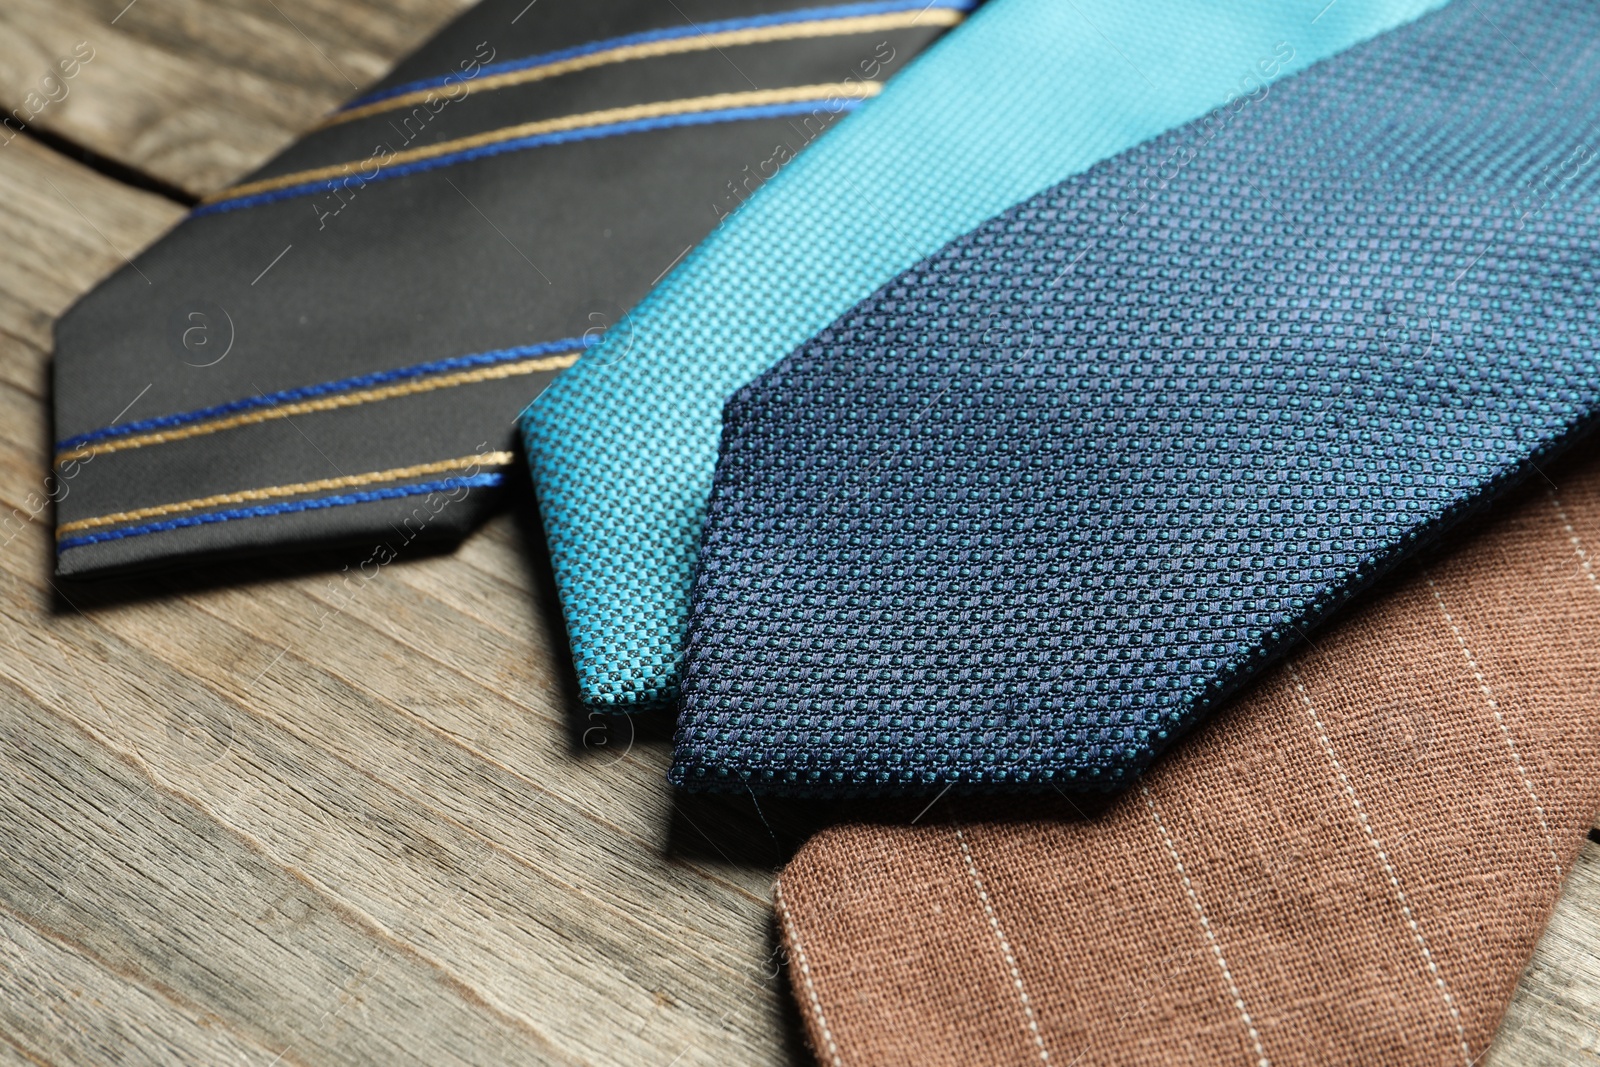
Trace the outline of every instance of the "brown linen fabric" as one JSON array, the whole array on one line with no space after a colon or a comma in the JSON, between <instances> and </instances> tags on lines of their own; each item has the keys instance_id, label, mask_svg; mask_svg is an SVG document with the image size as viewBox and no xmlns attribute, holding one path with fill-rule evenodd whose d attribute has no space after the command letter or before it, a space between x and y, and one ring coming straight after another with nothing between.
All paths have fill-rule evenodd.
<instances>
[{"instance_id":1,"label":"brown linen fabric","mask_svg":"<svg viewBox=\"0 0 1600 1067\"><path fill-rule=\"evenodd\" d=\"M1445 552L1390 579L1184 742L1132 789L1087 814L1088 800L941 803L915 824L851 824L825 830L806 844L780 876L776 903L793 986L813 1048L824 1065L1223 1063L1471 1064L1487 1048L1600 801L1600 460L1582 462L1500 508Z\"/></svg>"}]
</instances>

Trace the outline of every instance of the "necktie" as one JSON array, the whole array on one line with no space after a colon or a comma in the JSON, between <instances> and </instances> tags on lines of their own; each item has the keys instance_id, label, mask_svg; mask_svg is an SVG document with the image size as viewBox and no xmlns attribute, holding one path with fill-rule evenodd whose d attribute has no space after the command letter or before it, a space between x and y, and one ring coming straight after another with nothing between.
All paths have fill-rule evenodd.
<instances>
[{"instance_id":1,"label":"necktie","mask_svg":"<svg viewBox=\"0 0 1600 1067\"><path fill-rule=\"evenodd\" d=\"M997 217L886 286L730 402L694 601L674 777L689 786L824 794L971 786L1115 788L1359 590L1587 430L1600 402L1595 271L1600 240L1590 139L1600 83L1587 59L1600 13L1557 0L1531 5L1475 2L1448 7L1276 85L1256 99L1156 138ZM1515 44L1486 31L1486 23L1516 28Z\"/></svg>"},{"instance_id":2,"label":"necktie","mask_svg":"<svg viewBox=\"0 0 1600 1067\"><path fill-rule=\"evenodd\" d=\"M58 507L59 573L85 575L218 555L357 540L395 551L414 540L458 537L482 518L508 463L517 411L607 330L628 332L625 314L659 275L784 163L965 12L971 0L890 0L811 7L792 0L530 4L526 0L487 0L446 29L375 89L338 112L247 180L208 199L169 235L88 296L59 322L54 371L58 466L66 492Z\"/></svg>"},{"instance_id":3,"label":"necktie","mask_svg":"<svg viewBox=\"0 0 1600 1067\"><path fill-rule=\"evenodd\" d=\"M1258 1064L1498 1065L1569 1062L1591 1026L1578 996L1560 1014L1571 1023L1521 1028L1522 1048L1482 1057L1569 874L1569 904L1600 876L1600 849L1583 843L1600 798L1600 587L1590 566L1600 534L1600 466L1587 448L1582 462L1539 479L1441 557L1401 569L1382 597L1354 607L1151 770L1141 785L1097 806L1084 798L943 802L911 825L877 819L825 830L805 845L779 879L780 925L796 999L821 1064L1042 1063L1119 1064L1172 1062ZM1583 930L1558 930L1573 960L1585 957Z\"/></svg>"},{"instance_id":4,"label":"necktie","mask_svg":"<svg viewBox=\"0 0 1600 1067\"><path fill-rule=\"evenodd\" d=\"M1118 151L1260 89L1267 82L1437 6L1435 0L1342 0L1337 4L1260 0L1224 5L1186 0L1131 4L1115 0L998 0L923 58L811 153L793 163L669 276L593 362L538 399L524 417L525 439L584 701L625 707L675 695L691 572L715 460L721 408L727 397L892 277L997 212Z\"/></svg>"}]
</instances>

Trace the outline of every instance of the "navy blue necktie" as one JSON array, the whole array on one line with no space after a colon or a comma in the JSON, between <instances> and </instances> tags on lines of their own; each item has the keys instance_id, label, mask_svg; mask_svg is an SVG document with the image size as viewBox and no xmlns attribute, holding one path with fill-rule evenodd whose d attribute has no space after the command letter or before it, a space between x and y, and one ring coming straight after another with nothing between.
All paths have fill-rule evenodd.
<instances>
[{"instance_id":1,"label":"navy blue necktie","mask_svg":"<svg viewBox=\"0 0 1600 1067\"><path fill-rule=\"evenodd\" d=\"M1005 212L896 279L730 401L693 597L674 779L685 786L806 794L936 791L948 787L1115 788L1364 586L1575 439L1600 407L1596 288L1600 259L1593 118L1600 99L1600 8L1561 0L1469 0L1390 33L1126 153Z\"/></svg>"}]
</instances>

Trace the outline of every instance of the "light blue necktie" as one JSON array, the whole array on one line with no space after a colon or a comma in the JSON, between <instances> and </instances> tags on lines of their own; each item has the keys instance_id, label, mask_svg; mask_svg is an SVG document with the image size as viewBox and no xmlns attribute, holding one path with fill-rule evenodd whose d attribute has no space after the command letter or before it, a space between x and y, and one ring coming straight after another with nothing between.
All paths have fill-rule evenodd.
<instances>
[{"instance_id":1,"label":"light blue necktie","mask_svg":"<svg viewBox=\"0 0 1600 1067\"><path fill-rule=\"evenodd\" d=\"M771 180L523 415L523 427L584 701L622 709L675 696L690 582L717 453L722 406L730 395L904 269L1001 210L1150 137L1259 91L1263 85L1427 12L1442 0L1190 0L994 0Z\"/></svg>"}]
</instances>

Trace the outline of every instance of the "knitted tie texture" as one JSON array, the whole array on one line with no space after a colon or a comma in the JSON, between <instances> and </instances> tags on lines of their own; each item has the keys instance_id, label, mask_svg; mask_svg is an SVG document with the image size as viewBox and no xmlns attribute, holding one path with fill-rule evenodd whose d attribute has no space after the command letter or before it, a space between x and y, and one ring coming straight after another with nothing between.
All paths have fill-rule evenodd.
<instances>
[{"instance_id":1,"label":"knitted tie texture","mask_svg":"<svg viewBox=\"0 0 1600 1067\"><path fill-rule=\"evenodd\" d=\"M1600 405L1596 106L1600 104L1600 9L1563 0L1477 0L1452 6L1280 83L1220 123L1199 122L1157 138L1002 214L895 280L730 401L695 586L674 775L680 785L802 794L933 791L948 787L1115 788L1354 593L1588 429Z\"/></svg>"},{"instance_id":2,"label":"knitted tie texture","mask_svg":"<svg viewBox=\"0 0 1600 1067\"><path fill-rule=\"evenodd\" d=\"M522 426L574 659L580 696L586 703L623 710L675 696L692 571L716 458L722 408L728 397L900 272L998 212L1101 160L1261 87L1265 83L1433 9L1441 0L1237 0L1224 4L1199 0L993 0L891 80L881 95L829 128L730 217L524 414ZM802 148L818 124L808 121L789 147Z\"/></svg>"}]
</instances>

